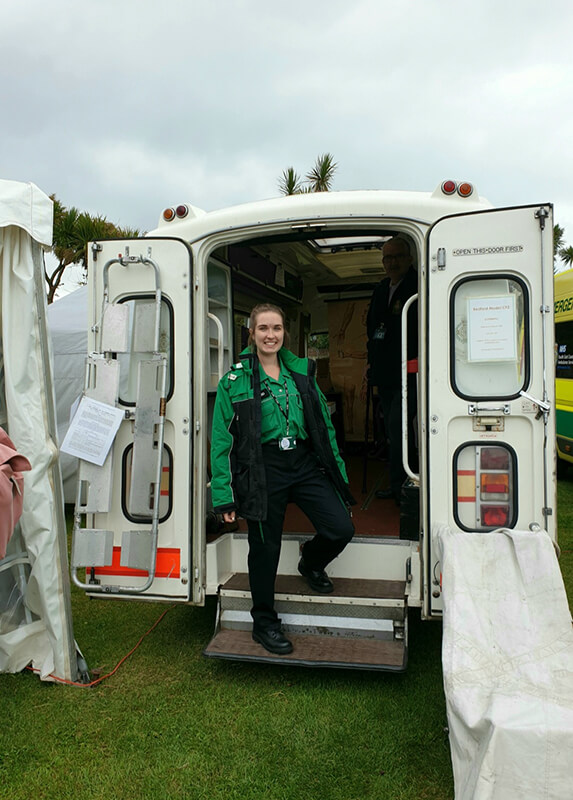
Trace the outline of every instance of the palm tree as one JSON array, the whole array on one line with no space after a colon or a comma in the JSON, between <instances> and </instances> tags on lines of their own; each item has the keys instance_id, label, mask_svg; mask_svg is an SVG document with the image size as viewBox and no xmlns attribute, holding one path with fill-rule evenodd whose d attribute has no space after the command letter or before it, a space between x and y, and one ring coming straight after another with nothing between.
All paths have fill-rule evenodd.
<instances>
[{"instance_id":1,"label":"palm tree","mask_svg":"<svg viewBox=\"0 0 573 800\"><path fill-rule=\"evenodd\" d=\"M301 193L303 190L303 183L300 176L293 167L289 167L284 170L282 175L278 182L280 192L284 195L291 195Z\"/></svg>"},{"instance_id":2,"label":"palm tree","mask_svg":"<svg viewBox=\"0 0 573 800\"><path fill-rule=\"evenodd\" d=\"M284 170L281 177L278 182L278 186L282 195L289 195L312 192L317 192L330 191L334 174L338 166L333 157L330 153L326 153L317 157L315 164L305 176L304 181L292 166Z\"/></svg>"},{"instance_id":3,"label":"palm tree","mask_svg":"<svg viewBox=\"0 0 573 800\"><path fill-rule=\"evenodd\" d=\"M311 170L306 175L306 179L310 187L310 191L317 192L329 191L333 180L334 173L338 166L333 157L330 153L326 153L317 157L315 164Z\"/></svg>"},{"instance_id":4,"label":"palm tree","mask_svg":"<svg viewBox=\"0 0 573 800\"><path fill-rule=\"evenodd\" d=\"M54 195L50 195L54 205L54 219L52 251L59 262L57 266L50 274L45 267L44 272L47 285L47 302L52 304L56 292L62 280L65 269L72 264L78 264L86 268L87 250L87 242L104 239L137 237L141 234L136 229L121 228L110 222L103 216L92 216L86 212L79 212L76 207L66 208Z\"/></svg>"},{"instance_id":5,"label":"palm tree","mask_svg":"<svg viewBox=\"0 0 573 800\"><path fill-rule=\"evenodd\" d=\"M555 224L553 230L553 246L554 258L558 255L560 250L565 246L564 238L564 228L559 225L560 224Z\"/></svg>"},{"instance_id":6,"label":"palm tree","mask_svg":"<svg viewBox=\"0 0 573 800\"><path fill-rule=\"evenodd\" d=\"M566 247L561 247L559 251L559 256L561 260L567 267L571 267L573 264L573 246L568 246Z\"/></svg>"}]
</instances>

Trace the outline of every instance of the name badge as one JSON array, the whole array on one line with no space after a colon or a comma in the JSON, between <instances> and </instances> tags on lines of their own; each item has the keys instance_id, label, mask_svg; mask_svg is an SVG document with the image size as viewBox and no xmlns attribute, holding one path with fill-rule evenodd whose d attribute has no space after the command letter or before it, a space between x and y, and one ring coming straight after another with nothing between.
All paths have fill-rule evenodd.
<instances>
[{"instance_id":1,"label":"name badge","mask_svg":"<svg viewBox=\"0 0 573 800\"><path fill-rule=\"evenodd\" d=\"M289 437L285 436L278 440L278 445L280 450L291 450L296 448L296 437Z\"/></svg>"},{"instance_id":2,"label":"name badge","mask_svg":"<svg viewBox=\"0 0 573 800\"><path fill-rule=\"evenodd\" d=\"M384 323L381 323L376 329L374 333L373 338L375 340L382 341L385 337L386 332L385 325Z\"/></svg>"}]
</instances>

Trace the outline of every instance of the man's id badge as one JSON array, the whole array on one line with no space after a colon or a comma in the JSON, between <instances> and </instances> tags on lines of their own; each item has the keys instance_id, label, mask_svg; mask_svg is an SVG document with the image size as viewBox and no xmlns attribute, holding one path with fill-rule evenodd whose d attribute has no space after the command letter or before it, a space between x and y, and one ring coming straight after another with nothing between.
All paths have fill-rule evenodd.
<instances>
[{"instance_id":1,"label":"man's id badge","mask_svg":"<svg viewBox=\"0 0 573 800\"><path fill-rule=\"evenodd\" d=\"M375 340L382 341L385 337L386 331L385 326L386 325L382 322L375 330L372 338Z\"/></svg>"},{"instance_id":2,"label":"man's id badge","mask_svg":"<svg viewBox=\"0 0 573 800\"><path fill-rule=\"evenodd\" d=\"M278 445L280 450L291 450L296 448L296 438L289 436L284 436L278 440Z\"/></svg>"}]
</instances>

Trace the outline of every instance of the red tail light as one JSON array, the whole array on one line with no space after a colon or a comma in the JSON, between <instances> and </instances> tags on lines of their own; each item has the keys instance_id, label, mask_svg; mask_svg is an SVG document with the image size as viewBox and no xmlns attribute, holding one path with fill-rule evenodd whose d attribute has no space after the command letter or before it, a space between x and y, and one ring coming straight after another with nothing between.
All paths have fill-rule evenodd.
<instances>
[{"instance_id":1,"label":"red tail light","mask_svg":"<svg viewBox=\"0 0 573 800\"><path fill-rule=\"evenodd\" d=\"M457 494L456 493L454 515L461 527L467 530L486 531L501 527L510 527L515 524L515 513L517 502L514 463L510 447L504 446L483 446L473 443L460 448L456 455Z\"/></svg>"},{"instance_id":2,"label":"red tail light","mask_svg":"<svg viewBox=\"0 0 573 800\"><path fill-rule=\"evenodd\" d=\"M481 506L481 522L484 527L491 528L504 527L509 524L510 510L508 506Z\"/></svg>"},{"instance_id":3,"label":"red tail light","mask_svg":"<svg viewBox=\"0 0 573 800\"><path fill-rule=\"evenodd\" d=\"M508 449L497 447L482 447L480 453L480 465L481 469L492 470L508 470L510 465L510 455Z\"/></svg>"}]
</instances>

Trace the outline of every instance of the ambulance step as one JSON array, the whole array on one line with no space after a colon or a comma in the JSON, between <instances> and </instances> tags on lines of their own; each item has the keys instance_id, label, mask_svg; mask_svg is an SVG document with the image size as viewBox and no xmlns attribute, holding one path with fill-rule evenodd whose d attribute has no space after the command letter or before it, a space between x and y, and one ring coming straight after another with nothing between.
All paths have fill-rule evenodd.
<instances>
[{"instance_id":1,"label":"ambulance step","mask_svg":"<svg viewBox=\"0 0 573 800\"><path fill-rule=\"evenodd\" d=\"M406 668L407 660L407 648L404 641L390 641L374 639L353 639L320 635L288 634L293 644L293 652L283 656L271 654L252 640L251 631L237 630L221 630L211 641L203 653L208 657L232 660L284 664L312 667L326 667L403 672Z\"/></svg>"},{"instance_id":2,"label":"ambulance step","mask_svg":"<svg viewBox=\"0 0 573 800\"><path fill-rule=\"evenodd\" d=\"M326 595L312 591L300 575L278 575L275 587L275 607L281 619L283 630L296 647L290 656L274 656L252 641L251 600L247 574L234 574L221 588L219 595L219 630L204 652L208 657L296 664L310 666L326 666L400 671L405 669L407 657L407 605L405 581L389 581L334 578L334 593Z\"/></svg>"},{"instance_id":3,"label":"ambulance step","mask_svg":"<svg viewBox=\"0 0 573 800\"><path fill-rule=\"evenodd\" d=\"M338 597L359 598L371 598L375 600L385 600L389 602L404 601L406 582L402 581L344 578L333 578L334 586L334 592L328 595L322 594L310 589L305 579L298 575L278 575L275 584L275 593L287 595L305 595L317 598L334 598ZM230 594L234 592L245 592L250 594L248 575L244 573L234 573L221 587L221 594Z\"/></svg>"},{"instance_id":4,"label":"ambulance step","mask_svg":"<svg viewBox=\"0 0 573 800\"><path fill-rule=\"evenodd\" d=\"M392 581L338 578L334 579L334 591L329 594L318 593L310 589L305 579L298 575L278 575L275 586L275 608L282 620L284 629L292 632L309 633L327 629L333 635L368 636L380 638L398 638L403 630L406 611L405 581ZM220 614L221 628L250 628L251 622L250 614L251 600L247 574L238 573L232 576L220 589Z\"/></svg>"}]
</instances>

